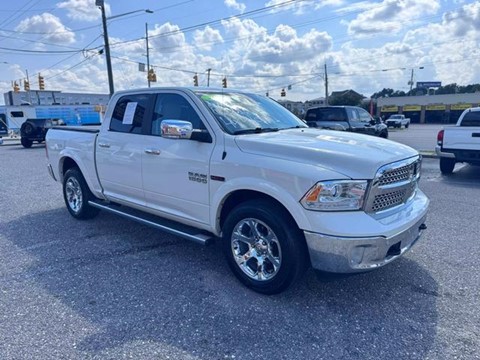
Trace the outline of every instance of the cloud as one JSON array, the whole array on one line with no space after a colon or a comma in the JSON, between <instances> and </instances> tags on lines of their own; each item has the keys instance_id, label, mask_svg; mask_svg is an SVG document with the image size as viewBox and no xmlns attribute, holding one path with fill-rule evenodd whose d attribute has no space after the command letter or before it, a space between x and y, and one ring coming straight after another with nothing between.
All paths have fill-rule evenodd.
<instances>
[{"instance_id":1,"label":"cloud","mask_svg":"<svg viewBox=\"0 0 480 360\"><path fill-rule=\"evenodd\" d=\"M14 29L17 31L24 32L39 33L42 37L43 40L59 44L69 44L75 42L75 34L62 24L59 18L49 13L44 13L40 15L35 15L20 22L20 24Z\"/></svg>"},{"instance_id":2,"label":"cloud","mask_svg":"<svg viewBox=\"0 0 480 360\"><path fill-rule=\"evenodd\" d=\"M193 35L194 41L195 46L200 49L206 51L211 51L213 43L222 43L223 39L219 31L208 26L206 26L204 30L196 30Z\"/></svg>"},{"instance_id":3,"label":"cloud","mask_svg":"<svg viewBox=\"0 0 480 360\"><path fill-rule=\"evenodd\" d=\"M67 16L72 19L82 21L98 21L101 17L101 12L95 4L95 0L67 0L56 4L57 7L63 9L67 9ZM105 11L107 16L111 15L110 14L110 5L105 2Z\"/></svg>"},{"instance_id":4,"label":"cloud","mask_svg":"<svg viewBox=\"0 0 480 360\"><path fill-rule=\"evenodd\" d=\"M359 14L356 18L349 22L345 22L348 26L348 31L349 35L358 36L362 36L379 33L397 33L407 25L411 25L412 21L418 20L427 15L434 14L440 9L440 0L405 0L401 1L393 0L384 0L380 4L370 8Z\"/></svg>"},{"instance_id":5,"label":"cloud","mask_svg":"<svg viewBox=\"0 0 480 360\"><path fill-rule=\"evenodd\" d=\"M276 0L269 0L265 5L265 7L273 6L271 12L288 11L294 12L296 15L300 15L306 12L308 7L313 7L314 10L329 6L335 7L343 5L346 2L343 0L330 0L312 1L314 0L306 1L298 1Z\"/></svg>"},{"instance_id":6,"label":"cloud","mask_svg":"<svg viewBox=\"0 0 480 360\"><path fill-rule=\"evenodd\" d=\"M245 9L246 9L246 5L242 3L239 3L235 0L224 0L224 4L228 7L238 11L242 13L244 13Z\"/></svg>"}]
</instances>

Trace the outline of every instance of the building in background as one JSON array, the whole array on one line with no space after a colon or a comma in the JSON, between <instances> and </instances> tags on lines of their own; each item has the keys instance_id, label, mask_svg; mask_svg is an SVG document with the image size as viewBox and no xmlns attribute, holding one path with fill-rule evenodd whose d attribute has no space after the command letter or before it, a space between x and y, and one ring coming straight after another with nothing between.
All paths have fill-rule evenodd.
<instances>
[{"instance_id":1,"label":"building in background","mask_svg":"<svg viewBox=\"0 0 480 360\"><path fill-rule=\"evenodd\" d=\"M393 114L403 114L411 119L411 123L456 123L459 117L464 110L471 107L475 107L480 105L480 93L466 93L462 94L453 94L431 95L414 96L392 97L383 97L377 99L377 114L387 118Z\"/></svg>"},{"instance_id":2,"label":"building in background","mask_svg":"<svg viewBox=\"0 0 480 360\"><path fill-rule=\"evenodd\" d=\"M60 91L42 90L32 90L28 91L9 91L4 94L5 106L18 106L26 104L35 105L101 105L105 106L108 102L110 97L109 94L81 93L65 93Z\"/></svg>"}]
</instances>

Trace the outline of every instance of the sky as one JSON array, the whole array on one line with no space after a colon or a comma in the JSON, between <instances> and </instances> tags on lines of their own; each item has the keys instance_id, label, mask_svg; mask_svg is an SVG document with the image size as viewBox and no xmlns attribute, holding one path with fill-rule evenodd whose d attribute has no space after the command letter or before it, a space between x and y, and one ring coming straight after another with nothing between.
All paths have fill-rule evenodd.
<instances>
[{"instance_id":1,"label":"sky","mask_svg":"<svg viewBox=\"0 0 480 360\"><path fill-rule=\"evenodd\" d=\"M368 97L384 88L409 91L409 81L441 81L443 85L454 83L465 85L480 82L480 1L444 0L379 0L375 1L317 0L159 0L105 1L115 91L148 86L146 73L140 71L139 63L147 63L146 32L148 27L150 63L157 76L157 82L151 86L193 86L193 75L198 74L199 86L206 86L210 68L210 87L222 87L222 79L226 77L228 87L264 94L280 100L305 101L325 96L325 65L327 73L329 92L352 89ZM32 90L38 89L38 74L44 77L46 89L70 92L109 93L101 13L94 0L18 0L0 2L0 89L2 93L12 90L12 82L23 83L28 74ZM286 89L286 97L280 97L281 89Z\"/></svg>"}]
</instances>

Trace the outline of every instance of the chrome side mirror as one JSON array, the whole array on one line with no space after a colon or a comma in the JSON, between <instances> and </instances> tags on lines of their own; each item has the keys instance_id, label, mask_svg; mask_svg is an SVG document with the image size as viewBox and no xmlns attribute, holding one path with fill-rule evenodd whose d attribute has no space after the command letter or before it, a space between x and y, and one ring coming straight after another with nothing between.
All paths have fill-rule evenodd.
<instances>
[{"instance_id":1,"label":"chrome side mirror","mask_svg":"<svg viewBox=\"0 0 480 360\"><path fill-rule=\"evenodd\" d=\"M187 121L177 120L172 120L168 119L161 122L161 136L165 138L176 139L190 139L193 131L193 127L191 123Z\"/></svg>"}]
</instances>

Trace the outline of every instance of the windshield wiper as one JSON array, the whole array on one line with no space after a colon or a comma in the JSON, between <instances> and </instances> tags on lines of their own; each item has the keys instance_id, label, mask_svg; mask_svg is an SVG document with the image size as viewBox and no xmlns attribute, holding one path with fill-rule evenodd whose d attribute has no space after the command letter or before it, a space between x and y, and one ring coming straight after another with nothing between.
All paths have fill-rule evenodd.
<instances>
[{"instance_id":1,"label":"windshield wiper","mask_svg":"<svg viewBox=\"0 0 480 360\"><path fill-rule=\"evenodd\" d=\"M258 127L253 129L248 129L238 130L233 132L233 135L248 134L256 133L271 132L275 132L280 130L277 128L262 128Z\"/></svg>"},{"instance_id":2,"label":"windshield wiper","mask_svg":"<svg viewBox=\"0 0 480 360\"><path fill-rule=\"evenodd\" d=\"M291 129L304 128L308 128L308 126L307 125L303 126L302 125L298 125L296 126L284 128L280 129L282 130Z\"/></svg>"}]
</instances>

